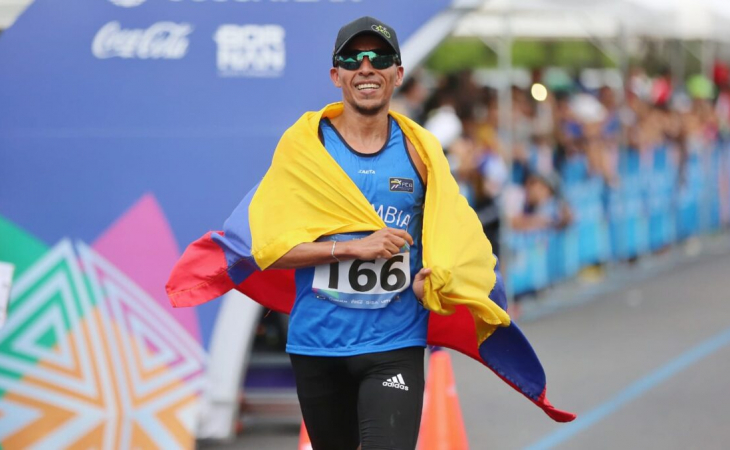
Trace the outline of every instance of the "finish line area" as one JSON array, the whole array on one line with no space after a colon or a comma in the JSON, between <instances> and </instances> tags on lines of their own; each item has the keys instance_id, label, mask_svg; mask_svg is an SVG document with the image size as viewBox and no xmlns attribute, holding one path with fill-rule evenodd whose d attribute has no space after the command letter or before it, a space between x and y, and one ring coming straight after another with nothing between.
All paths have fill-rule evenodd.
<instances>
[{"instance_id":1,"label":"finish line area","mask_svg":"<svg viewBox=\"0 0 730 450\"><path fill-rule=\"evenodd\" d=\"M730 1L619 0L582 3L571 0L229 0L0 0L0 239L0 448L116 448L297 450L406 448L411 450L730 448L730 406L725 393L730 369L730 24Z\"/></svg>"}]
</instances>

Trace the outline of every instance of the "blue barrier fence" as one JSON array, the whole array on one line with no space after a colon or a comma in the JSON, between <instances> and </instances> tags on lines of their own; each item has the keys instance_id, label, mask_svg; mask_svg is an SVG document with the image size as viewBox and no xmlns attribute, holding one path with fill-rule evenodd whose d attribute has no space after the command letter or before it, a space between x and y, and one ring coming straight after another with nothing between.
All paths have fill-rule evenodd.
<instances>
[{"instance_id":1,"label":"blue barrier fence","mask_svg":"<svg viewBox=\"0 0 730 450\"><path fill-rule=\"evenodd\" d=\"M534 292L574 276L584 267L607 262L633 259L643 254L654 252L691 237L715 231L728 224L730 196L730 145L717 144L714 148L691 151L682 164L677 152L667 147L659 147L643 155L636 151L622 151L619 160L619 183L612 187L605 184L601 177L590 176L585 159L577 158L564 164L561 174L563 182L562 195L573 211L574 219L571 225L561 230L552 229L526 232L510 232L506 241L510 254L508 272L512 292L516 295Z\"/></svg>"}]
</instances>

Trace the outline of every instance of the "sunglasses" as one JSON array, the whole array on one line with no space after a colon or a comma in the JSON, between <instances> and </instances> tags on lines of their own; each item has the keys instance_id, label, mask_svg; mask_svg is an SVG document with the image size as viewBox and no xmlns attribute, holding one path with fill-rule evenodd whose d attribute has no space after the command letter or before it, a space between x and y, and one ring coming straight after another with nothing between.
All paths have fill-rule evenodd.
<instances>
[{"instance_id":1,"label":"sunglasses","mask_svg":"<svg viewBox=\"0 0 730 450\"><path fill-rule=\"evenodd\" d=\"M366 51L363 51L339 54L335 56L335 66L338 66L346 70L351 71L359 69L365 56L369 58L370 63L374 69L381 70L386 69L399 62L399 59L397 55L383 50L370 50Z\"/></svg>"}]
</instances>

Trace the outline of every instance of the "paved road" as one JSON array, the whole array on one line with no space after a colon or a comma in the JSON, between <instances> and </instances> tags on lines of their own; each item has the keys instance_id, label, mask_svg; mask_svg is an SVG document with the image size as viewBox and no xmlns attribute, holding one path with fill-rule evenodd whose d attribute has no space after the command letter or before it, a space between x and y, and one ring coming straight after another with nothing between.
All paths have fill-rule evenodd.
<instances>
[{"instance_id":1,"label":"paved road","mask_svg":"<svg viewBox=\"0 0 730 450\"><path fill-rule=\"evenodd\" d=\"M685 449L689 448L712 449L730 448L730 254L706 255L655 276L598 296L591 301L521 324L543 362L548 378L548 396L555 406L579 413L579 419L571 425L556 424L534 406L477 363L458 354L452 354L456 381L471 449L565 448L570 449ZM296 449L299 429L291 427L253 429L235 443L205 448Z\"/></svg>"}]
</instances>

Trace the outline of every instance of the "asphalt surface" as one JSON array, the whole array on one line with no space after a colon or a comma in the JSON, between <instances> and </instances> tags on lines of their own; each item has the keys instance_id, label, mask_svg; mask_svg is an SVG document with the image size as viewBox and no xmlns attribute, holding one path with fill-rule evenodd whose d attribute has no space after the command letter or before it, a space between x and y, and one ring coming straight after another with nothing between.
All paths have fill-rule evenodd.
<instances>
[{"instance_id":1,"label":"asphalt surface","mask_svg":"<svg viewBox=\"0 0 730 450\"><path fill-rule=\"evenodd\" d=\"M696 255L675 260L658 271L641 265L623 267L626 276L610 277L600 290L589 296L579 294L592 288L577 288L570 298L539 301L528 308L520 325L540 357L548 377L548 398L558 408L576 412L579 418L571 424L558 424L481 365L459 354L452 353L455 378L466 430L472 449L564 448L569 449L730 449L730 255L727 251L727 236L705 243L705 250ZM287 426L260 426L249 428L237 441L224 444L204 444L201 448L296 449L298 441L298 424Z\"/></svg>"}]
</instances>

